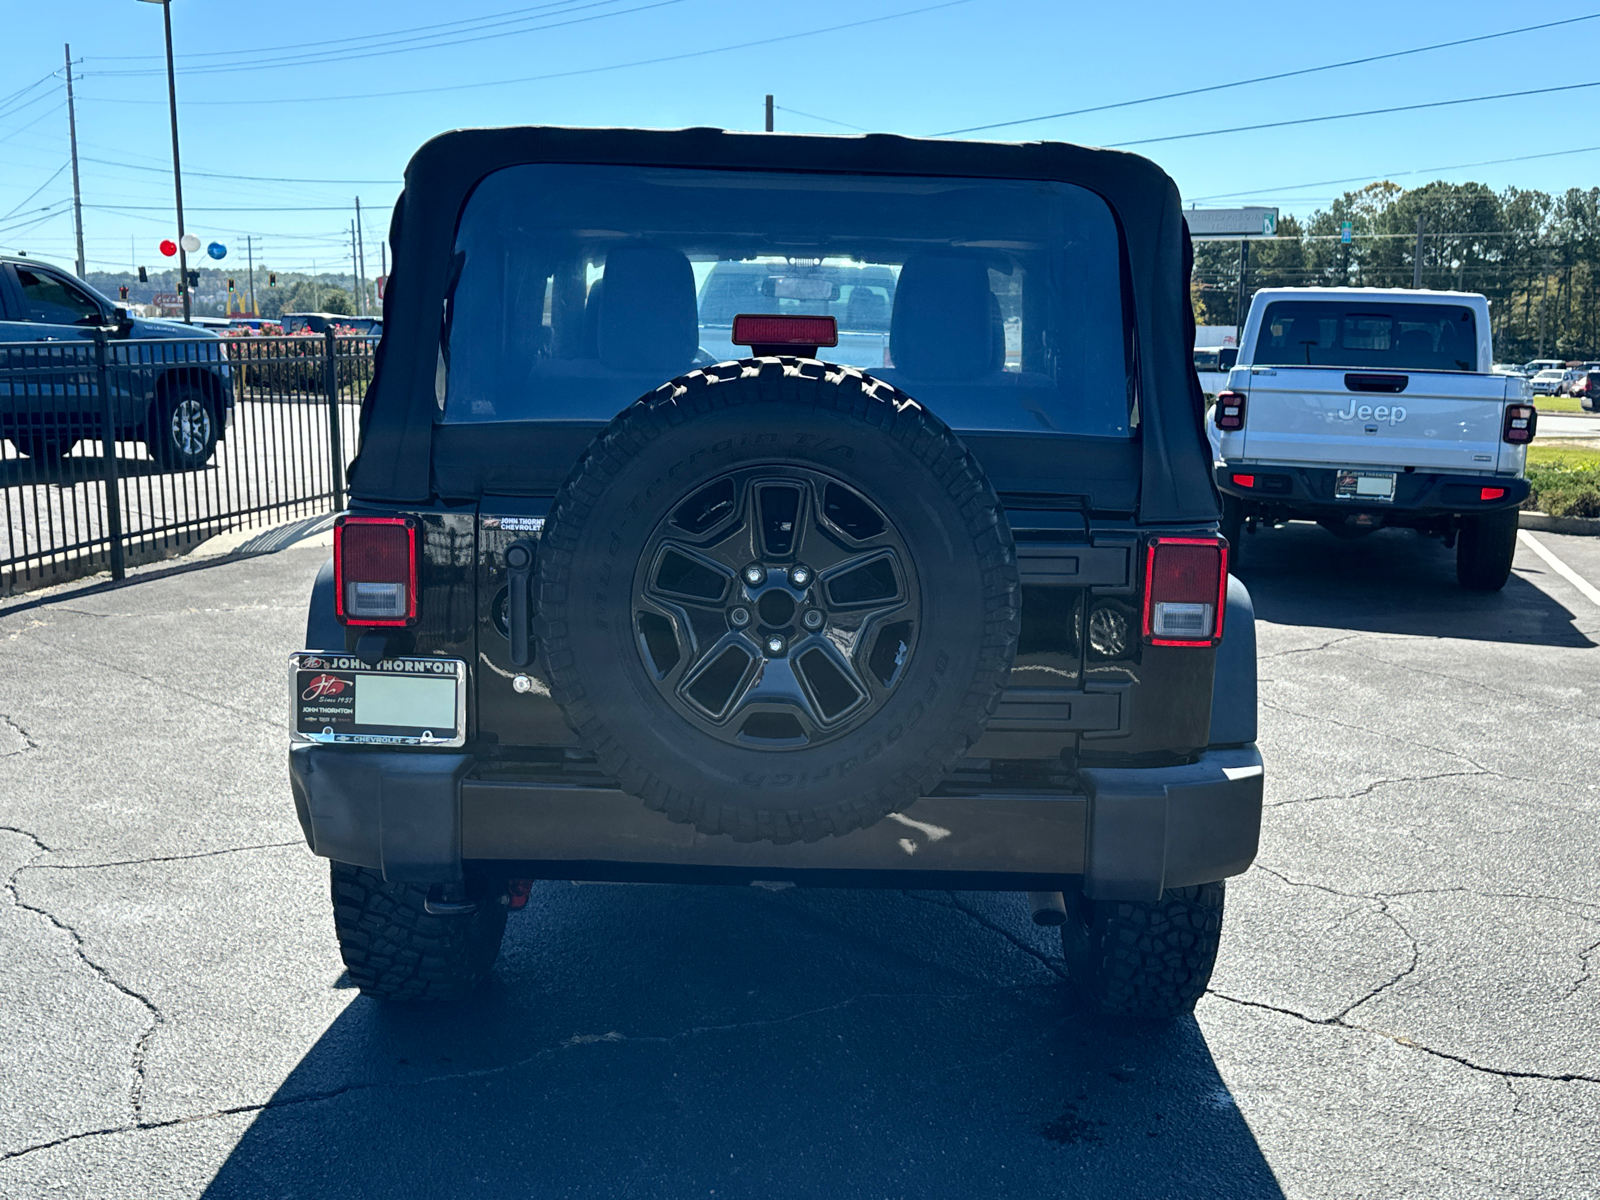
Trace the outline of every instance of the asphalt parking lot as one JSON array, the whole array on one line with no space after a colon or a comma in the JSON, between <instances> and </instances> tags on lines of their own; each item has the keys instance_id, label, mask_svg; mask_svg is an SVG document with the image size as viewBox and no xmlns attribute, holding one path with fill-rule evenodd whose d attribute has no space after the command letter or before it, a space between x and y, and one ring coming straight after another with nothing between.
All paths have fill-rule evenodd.
<instances>
[{"instance_id":1,"label":"asphalt parking lot","mask_svg":"<svg viewBox=\"0 0 1600 1200\"><path fill-rule=\"evenodd\" d=\"M0 1193L8 1197L646 1196L1592 1197L1600 1176L1600 893L1597 849L1600 607L1524 544L1506 591L1488 597L1456 589L1449 552L1402 532L1342 543L1308 526L1248 538L1241 571L1258 601L1268 809L1259 864L1231 885L1220 966L1195 1018L1159 1031L1079 1016L1063 1006L1059 942L1031 925L1019 896L538 884L526 913L513 916L495 978L470 1004L428 1011L388 1010L358 996L342 974L328 911L326 867L302 846L285 783L284 655L300 646L305 596L325 550L305 548L193 570L161 568L118 590L62 592L0 610L0 953ZM1600 540L1537 534L1538 541L1590 584L1600 586Z\"/></svg>"}]
</instances>

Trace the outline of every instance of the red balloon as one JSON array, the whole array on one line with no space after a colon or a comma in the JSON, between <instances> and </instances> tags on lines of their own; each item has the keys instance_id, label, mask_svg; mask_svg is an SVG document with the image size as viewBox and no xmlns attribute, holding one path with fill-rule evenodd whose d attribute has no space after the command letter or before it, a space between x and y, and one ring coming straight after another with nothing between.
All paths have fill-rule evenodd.
<instances>
[{"instance_id":1,"label":"red balloon","mask_svg":"<svg viewBox=\"0 0 1600 1200\"><path fill-rule=\"evenodd\" d=\"M160 252L165 256L170 257L176 255L178 248L175 242L170 239L164 239L159 246Z\"/></svg>"}]
</instances>

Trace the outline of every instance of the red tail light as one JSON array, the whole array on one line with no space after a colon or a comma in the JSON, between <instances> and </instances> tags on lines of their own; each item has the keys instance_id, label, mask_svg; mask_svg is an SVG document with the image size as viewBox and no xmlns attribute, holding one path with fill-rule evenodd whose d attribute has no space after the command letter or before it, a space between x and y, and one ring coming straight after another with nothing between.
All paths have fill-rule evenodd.
<instances>
[{"instance_id":1,"label":"red tail light","mask_svg":"<svg viewBox=\"0 0 1600 1200\"><path fill-rule=\"evenodd\" d=\"M1149 542L1146 555L1143 624L1144 639L1155 646L1214 646L1222 639L1226 597L1228 548L1224 540L1211 538L1155 538Z\"/></svg>"},{"instance_id":2,"label":"red tail light","mask_svg":"<svg viewBox=\"0 0 1600 1200\"><path fill-rule=\"evenodd\" d=\"M1233 474L1231 477L1233 483L1237 486L1249 489L1254 489L1256 480L1254 474Z\"/></svg>"},{"instance_id":3,"label":"red tail light","mask_svg":"<svg viewBox=\"0 0 1600 1200\"><path fill-rule=\"evenodd\" d=\"M1215 413L1215 423L1220 431L1235 431L1243 429L1245 424L1246 398L1244 394L1229 390L1217 394Z\"/></svg>"},{"instance_id":4,"label":"red tail light","mask_svg":"<svg viewBox=\"0 0 1600 1200\"><path fill-rule=\"evenodd\" d=\"M1502 499L1506 494L1506 489L1501 487L1484 487L1480 489L1480 500L1485 501L1492 501Z\"/></svg>"},{"instance_id":5,"label":"red tail light","mask_svg":"<svg viewBox=\"0 0 1600 1200\"><path fill-rule=\"evenodd\" d=\"M334 547L336 610L339 620L350 626L371 627L405 626L415 622L417 611L417 570L416 523L410 518L340 516L334 524Z\"/></svg>"},{"instance_id":6,"label":"red tail light","mask_svg":"<svg viewBox=\"0 0 1600 1200\"><path fill-rule=\"evenodd\" d=\"M1512 404L1506 407L1503 430L1503 440L1510 444L1524 444L1532 441L1537 431L1537 413L1532 405Z\"/></svg>"}]
</instances>

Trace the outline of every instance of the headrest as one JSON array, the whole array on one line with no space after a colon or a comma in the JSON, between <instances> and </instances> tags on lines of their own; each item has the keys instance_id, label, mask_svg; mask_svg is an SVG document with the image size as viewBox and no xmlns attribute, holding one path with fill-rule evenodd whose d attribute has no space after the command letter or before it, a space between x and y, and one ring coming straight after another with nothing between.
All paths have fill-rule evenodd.
<instances>
[{"instance_id":1,"label":"headrest","mask_svg":"<svg viewBox=\"0 0 1600 1200\"><path fill-rule=\"evenodd\" d=\"M987 268L980 259L950 254L924 254L911 257L902 268L896 288L891 326L890 350L896 368L913 378L959 380L975 378L991 369L993 343L991 297Z\"/></svg>"},{"instance_id":2,"label":"headrest","mask_svg":"<svg viewBox=\"0 0 1600 1200\"><path fill-rule=\"evenodd\" d=\"M608 251L603 277L604 289L598 323L598 348L602 364L613 369L675 376L689 367L698 346L698 319L693 273L686 255L673 249L640 243L620 245Z\"/></svg>"}]
</instances>

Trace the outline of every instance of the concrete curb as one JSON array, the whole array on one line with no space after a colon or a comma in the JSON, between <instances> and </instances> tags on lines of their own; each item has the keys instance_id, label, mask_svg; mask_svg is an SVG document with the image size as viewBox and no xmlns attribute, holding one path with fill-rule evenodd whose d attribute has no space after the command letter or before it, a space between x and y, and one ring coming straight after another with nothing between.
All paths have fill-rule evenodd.
<instances>
[{"instance_id":1,"label":"concrete curb","mask_svg":"<svg viewBox=\"0 0 1600 1200\"><path fill-rule=\"evenodd\" d=\"M1519 528L1528 530L1580 536L1600 536L1600 518L1556 517L1540 512L1524 510L1519 512Z\"/></svg>"}]
</instances>

